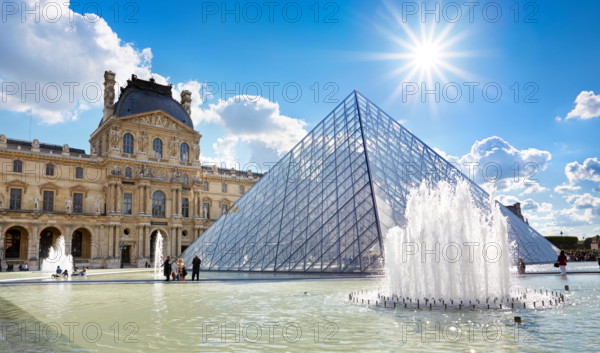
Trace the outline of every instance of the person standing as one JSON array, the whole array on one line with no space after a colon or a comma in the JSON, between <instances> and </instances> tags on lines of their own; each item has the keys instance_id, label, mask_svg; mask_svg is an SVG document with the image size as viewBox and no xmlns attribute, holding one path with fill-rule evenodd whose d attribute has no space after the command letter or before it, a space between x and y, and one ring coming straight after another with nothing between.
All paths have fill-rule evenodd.
<instances>
[{"instance_id":1,"label":"person standing","mask_svg":"<svg viewBox=\"0 0 600 353\"><path fill-rule=\"evenodd\" d=\"M564 250L561 250L561 251L557 259L558 264L561 272L561 276L566 276L567 257L566 256Z\"/></svg>"},{"instance_id":2,"label":"person standing","mask_svg":"<svg viewBox=\"0 0 600 353\"><path fill-rule=\"evenodd\" d=\"M169 281L171 276L172 269L171 268L170 255L169 257L168 255L163 264L164 270L163 268L163 273L166 278L166 281Z\"/></svg>"},{"instance_id":3,"label":"person standing","mask_svg":"<svg viewBox=\"0 0 600 353\"><path fill-rule=\"evenodd\" d=\"M193 259L192 262L193 267L192 270L193 270L192 275L192 281L193 281L195 277L199 282L199 277L200 267L201 261L197 254Z\"/></svg>"},{"instance_id":4,"label":"person standing","mask_svg":"<svg viewBox=\"0 0 600 353\"><path fill-rule=\"evenodd\" d=\"M172 279L175 281L179 281L180 277L179 266L179 260L176 258L175 258L172 264Z\"/></svg>"},{"instance_id":5,"label":"person standing","mask_svg":"<svg viewBox=\"0 0 600 353\"><path fill-rule=\"evenodd\" d=\"M526 269L526 265L521 257L519 257L517 266L518 270L518 274L525 274Z\"/></svg>"},{"instance_id":6,"label":"person standing","mask_svg":"<svg viewBox=\"0 0 600 353\"><path fill-rule=\"evenodd\" d=\"M179 258L178 260L179 272L179 280L181 281L185 281L185 277L187 274L187 270L186 270L184 262L182 258Z\"/></svg>"}]
</instances>

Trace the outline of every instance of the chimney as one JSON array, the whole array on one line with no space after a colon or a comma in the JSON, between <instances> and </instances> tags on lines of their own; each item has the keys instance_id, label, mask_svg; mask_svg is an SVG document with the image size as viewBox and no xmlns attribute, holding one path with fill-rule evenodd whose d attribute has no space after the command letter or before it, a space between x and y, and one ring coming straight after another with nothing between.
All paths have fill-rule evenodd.
<instances>
[{"instance_id":1,"label":"chimney","mask_svg":"<svg viewBox=\"0 0 600 353\"><path fill-rule=\"evenodd\" d=\"M181 104L187 113L187 114L191 116L191 104L192 100L191 97L192 93L188 90L185 90L181 92Z\"/></svg>"},{"instance_id":2,"label":"chimney","mask_svg":"<svg viewBox=\"0 0 600 353\"><path fill-rule=\"evenodd\" d=\"M112 116L114 111L115 89L115 78L116 74L111 71L105 71L104 76L104 103L103 116L102 120L103 122L107 120Z\"/></svg>"}]
</instances>

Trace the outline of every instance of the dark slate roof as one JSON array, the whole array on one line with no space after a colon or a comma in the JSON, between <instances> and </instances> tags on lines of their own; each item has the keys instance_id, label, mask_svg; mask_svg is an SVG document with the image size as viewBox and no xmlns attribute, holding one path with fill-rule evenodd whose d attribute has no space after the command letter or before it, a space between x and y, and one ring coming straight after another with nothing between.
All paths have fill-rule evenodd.
<instances>
[{"instance_id":1,"label":"dark slate roof","mask_svg":"<svg viewBox=\"0 0 600 353\"><path fill-rule=\"evenodd\" d=\"M161 110L177 119L193 129L193 122L181 104L172 98L172 85L162 85L155 83L152 78L148 81L139 79L133 74L131 79L127 81L127 86L121 89L121 94L114 108L114 115L119 117L148 112L152 111Z\"/></svg>"},{"instance_id":2,"label":"dark slate roof","mask_svg":"<svg viewBox=\"0 0 600 353\"><path fill-rule=\"evenodd\" d=\"M27 149L31 149L32 145L32 141L27 141L15 139L10 139L10 137L7 141L7 145L12 145L24 147ZM39 142L40 149L46 150L50 150L62 152L63 147L59 145L49 144ZM69 147L69 152L79 154L85 154L85 150L71 147Z\"/></svg>"}]
</instances>

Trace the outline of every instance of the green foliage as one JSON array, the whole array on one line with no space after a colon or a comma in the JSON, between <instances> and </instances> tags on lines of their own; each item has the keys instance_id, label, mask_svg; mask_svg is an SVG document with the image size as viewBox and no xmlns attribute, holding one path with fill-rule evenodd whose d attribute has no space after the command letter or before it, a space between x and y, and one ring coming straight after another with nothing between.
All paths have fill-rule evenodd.
<instances>
[{"instance_id":1,"label":"green foliage","mask_svg":"<svg viewBox=\"0 0 600 353\"><path fill-rule=\"evenodd\" d=\"M594 239L596 242L600 242L600 235L596 235L585 239L584 242L584 248L587 249L591 249L591 244Z\"/></svg>"},{"instance_id":2,"label":"green foliage","mask_svg":"<svg viewBox=\"0 0 600 353\"><path fill-rule=\"evenodd\" d=\"M566 250L579 248L578 247L578 238L575 236L546 236L544 237L554 245L560 249L566 249Z\"/></svg>"}]
</instances>

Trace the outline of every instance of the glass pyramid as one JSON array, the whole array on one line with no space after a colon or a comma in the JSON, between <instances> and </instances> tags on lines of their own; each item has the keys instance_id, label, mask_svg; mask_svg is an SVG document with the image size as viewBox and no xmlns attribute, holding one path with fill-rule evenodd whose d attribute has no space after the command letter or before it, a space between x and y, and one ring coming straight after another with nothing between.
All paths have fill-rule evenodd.
<instances>
[{"instance_id":1,"label":"glass pyramid","mask_svg":"<svg viewBox=\"0 0 600 353\"><path fill-rule=\"evenodd\" d=\"M391 227L404 224L405 200L409 190L423 180L456 182L468 178L405 128L371 102L355 91L350 95L288 153L222 216L183 253L187 265L196 254L201 257L204 270L235 271L368 273L379 271L382 267L382 251L383 237ZM529 263L553 262L556 258L556 249L545 238L507 209L501 206L503 212L509 221L509 239L514 241L515 253ZM469 182L476 202L487 208L489 195L475 183Z\"/></svg>"}]
</instances>

